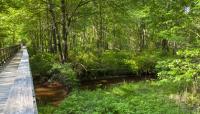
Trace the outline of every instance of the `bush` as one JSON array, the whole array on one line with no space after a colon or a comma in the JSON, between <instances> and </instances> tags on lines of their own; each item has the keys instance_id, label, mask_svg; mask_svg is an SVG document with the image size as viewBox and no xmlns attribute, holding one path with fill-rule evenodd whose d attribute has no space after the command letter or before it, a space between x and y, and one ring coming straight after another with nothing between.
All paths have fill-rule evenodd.
<instances>
[{"instance_id":1,"label":"bush","mask_svg":"<svg viewBox=\"0 0 200 114\"><path fill-rule=\"evenodd\" d=\"M71 87L76 85L77 83L77 79L75 71L72 69L71 64L68 63L64 64L60 64L56 58L56 57L48 53L39 53L35 55L33 55L30 59L31 67L34 79L40 81L38 82L42 83L50 79L51 80L56 80L60 82L66 86Z\"/></svg>"},{"instance_id":2,"label":"bush","mask_svg":"<svg viewBox=\"0 0 200 114\"><path fill-rule=\"evenodd\" d=\"M150 54L152 55L148 54L144 54L146 55L141 55L136 58L136 59L138 66L138 72L141 73L147 73L148 74L155 73L155 66L158 59L156 55Z\"/></svg>"},{"instance_id":3,"label":"bush","mask_svg":"<svg viewBox=\"0 0 200 114\"><path fill-rule=\"evenodd\" d=\"M107 51L103 52L100 56L95 56L94 54L90 53L80 53L80 55L76 57L76 61L81 64L81 68L77 68L80 69L82 69L82 77L81 75L80 79L91 79L101 77L103 77L115 75L121 76L119 75L133 75L142 74L144 73L148 75L149 74L154 74L156 73L155 68L156 63L161 57L159 53L153 52L151 51L147 52L143 52L136 56L134 53L135 52L125 51L115 51L111 50L113 51Z\"/></svg>"},{"instance_id":4,"label":"bush","mask_svg":"<svg viewBox=\"0 0 200 114\"><path fill-rule=\"evenodd\" d=\"M200 72L200 62L199 58L200 54L195 48L195 50L191 50L179 51L177 53L179 57L180 58L174 59L170 59L163 61L159 61L156 67L159 73L158 72L158 77L161 79L168 79L173 82L181 82L179 81L187 82L191 82L198 78L199 78Z\"/></svg>"},{"instance_id":5,"label":"bush","mask_svg":"<svg viewBox=\"0 0 200 114\"><path fill-rule=\"evenodd\" d=\"M52 80L57 80L66 86L70 88L73 86L73 87L77 85L77 80L78 82L77 77L75 71L73 70L71 64L68 63L62 64L55 63L51 69L50 72L52 75Z\"/></svg>"},{"instance_id":6,"label":"bush","mask_svg":"<svg viewBox=\"0 0 200 114\"><path fill-rule=\"evenodd\" d=\"M81 53L79 52L80 55L75 57L77 58L75 60L79 63L79 67L76 66L76 69L82 69L82 73L79 74L82 74L79 79L91 79L105 76L110 75L117 75L124 74L122 75L128 74L132 74L136 72L137 71L137 67L133 60L130 59L133 58L134 53L133 55L131 52L125 51L114 51L116 52L110 51L106 51L101 54L102 55L96 56L92 53Z\"/></svg>"},{"instance_id":7,"label":"bush","mask_svg":"<svg viewBox=\"0 0 200 114\"><path fill-rule=\"evenodd\" d=\"M49 72L52 67L53 63L56 63L55 56L52 55L48 53L39 53L30 57L30 64L33 75L37 75L37 76L41 75L39 76L44 76L49 75Z\"/></svg>"},{"instance_id":8,"label":"bush","mask_svg":"<svg viewBox=\"0 0 200 114\"><path fill-rule=\"evenodd\" d=\"M121 67L125 67L128 65L124 64L124 60L128 60L132 58L132 56L130 52L122 52L124 51L120 52L107 51L103 53L99 58L100 64L101 62L101 67L106 68L120 69Z\"/></svg>"},{"instance_id":9,"label":"bush","mask_svg":"<svg viewBox=\"0 0 200 114\"><path fill-rule=\"evenodd\" d=\"M137 73L138 75L138 71L139 69L137 61L133 59L125 59L124 62L127 66L128 64L128 70L129 68L131 72L132 70L132 73Z\"/></svg>"},{"instance_id":10,"label":"bush","mask_svg":"<svg viewBox=\"0 0 200 114\"><path fill-rule=\"evenodd\" d=\"M158 76L161 80L160 82L168 83L171 85L169 86L176 85L178 90L178 95L184 97L180 97L181 100L179 101L183 101L189 106L190 106L195 109L196 107L197 111L200 105L200 89L199 91L200 85L200 58L199 60L200 54L200 50L198 49L189 49L185 50L182 50L177 52L177 55L180 57L176 59L170 59L163 61L159 61L156 67L158 71Z\"/></svg>"},{"instance_id":11,"label":"bush","mask_svg":"<svg viewBox=\"0 0 200 114\"><path fill-rule=\"evenodd\" d=\"M125 70L129 69L129 64L131 65L135 65L133 61L132 62L128 60L132 60L134 55L133 53L126 51L117 51L115 52L111 51L107 51L103 53L99 58L100 64L101 62L101 67L106 68L110 69L108 68L110 68L118 70L121 69L127 69ZM133 66L132 68L134 68Z\"/></svg>"},{"instance_id":12,"label":"bush","mask_svg":"<svg viewBox=\"0 0 200 114\"><path fill-rule=\"evenodd\" d=\"M122 51L120 52L108 52L110 51L106 52L99 58L101 62L102 68L106 68L108 69L110 68L118 70L123 69L121 70L126 70L132 73L132 74L145 73L151 73L149 74L155 73L155 68L156 62L162 57L158 54L160 53L152 52L147 52L145 51L136 56L133 52Z\"/></svg>"},{"instance_id":13,"label":"bush","mask_svg":"<svg viewBox=\"0 0 200 114\"><path fill-rule=\"evenodd\" d=\"M35 81L33 82L42 83L48 80L51 76L51 74L49 72L51 69L53 65L53 63L57 62L56 61L55 58L56 57L48 53L37 53L36 55L32 55L30 58L30 65L33 76L33 78Z\"/></svg>"},{"instance_id":14,"label":"bush","mask_svg":"<svg viewBox=\"0 0 200 114\"><path fill-rule=\"evenodd\" d=\"M96 57L93 53L89 52L91 53L80 52L77 54L76 55L74 59L74 61L80 63L86 67L87 69L92 68L94 68L98 67L97 63L98 65L98 60L97 55Z\"/></svg>"}]
</instances>

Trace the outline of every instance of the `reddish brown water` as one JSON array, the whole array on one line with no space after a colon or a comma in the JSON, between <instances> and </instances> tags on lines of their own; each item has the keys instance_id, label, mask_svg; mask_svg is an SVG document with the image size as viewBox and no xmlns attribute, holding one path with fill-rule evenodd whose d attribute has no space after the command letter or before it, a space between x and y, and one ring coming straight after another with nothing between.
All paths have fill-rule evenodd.
<instances>
[{"instance_id":1,"label":"reddish brown water","mask_svg":"<svg viewBox=\"0 0 200 114\"><path fill-rule=\"evenodd\" d=\"M56 82L52 82L54 83L46 83L42 85L37 85L35 90L36 94L37 102L41 104L50 104L56 106L67 96L67 92L64 87L64 85L63 87L60 83Z\"/></svg>"}]
</instances>

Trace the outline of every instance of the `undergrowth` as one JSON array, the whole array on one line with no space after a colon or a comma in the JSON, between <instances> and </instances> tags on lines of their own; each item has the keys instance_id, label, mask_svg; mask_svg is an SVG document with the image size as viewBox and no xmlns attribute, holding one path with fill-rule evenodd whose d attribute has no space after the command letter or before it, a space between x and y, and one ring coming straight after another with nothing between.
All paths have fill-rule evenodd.
<instances>
[{"instance_id":1,"label":"undergrowth","mask_svg":"<svg viewBox=\"0 0 200 114\"><path fill-rule=\"evenodd\" d=\"M165 85L162 84L157 81L143 81L141 82L125 83L125 82L118 85L115 85L111 87L103 89L97 89L93 91L91 90L76 90L71 93L70 94L60 105L60 106L53 111L53 114L185 114L192 113L192 110L184 106L185 105L177 104L174 100L170 98L170 96L173 92L175 94L178 90L173 87L169 88L167 84Z\"/></svg>"}]
</instances>

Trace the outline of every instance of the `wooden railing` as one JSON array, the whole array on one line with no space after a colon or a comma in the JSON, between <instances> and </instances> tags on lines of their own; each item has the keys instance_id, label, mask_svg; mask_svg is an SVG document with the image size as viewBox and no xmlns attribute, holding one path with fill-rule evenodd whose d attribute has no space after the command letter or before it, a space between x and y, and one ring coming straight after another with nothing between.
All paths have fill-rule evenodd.
<instances>
[{"instance_id":1,"label":"wooden railing","mask_svg":"<svg viewBox=\"0 0 200 114\"><path fill-rule=\"evenodd\" d=\"M21 46L22 45L16 45L12 46L4 48L0 48L0 66L2 66L9 60L20 50Z\"/></svg>"}]
</instances>

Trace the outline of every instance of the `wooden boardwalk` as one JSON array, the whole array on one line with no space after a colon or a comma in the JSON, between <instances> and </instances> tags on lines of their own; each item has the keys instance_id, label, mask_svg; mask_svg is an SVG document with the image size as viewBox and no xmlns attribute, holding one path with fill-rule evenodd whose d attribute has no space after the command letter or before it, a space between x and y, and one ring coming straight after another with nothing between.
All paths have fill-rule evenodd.
<instances>
[{"instance_id":1,"label":"wooden boardwalk","mask_svg":"<svg viewBox=\"0 0 200 114\"><path fill-rule=\"evenodd\" d=\"M20 50L16 55L5 68L1 71L0 76L0 114L36 114L38 113L37 110L34 92L33 81L32 83L32 78L29 65L29 58L26 47Z\"/></svg>"}]
</instances>

